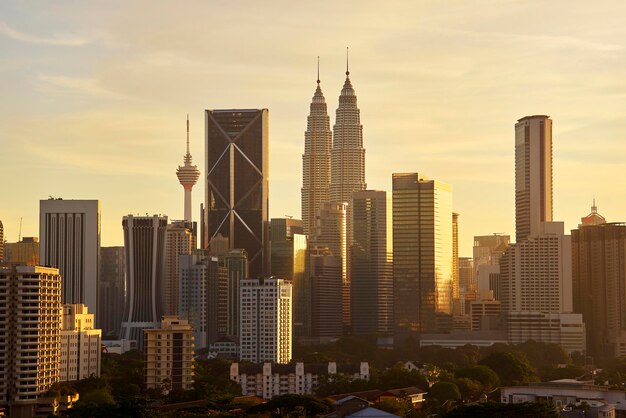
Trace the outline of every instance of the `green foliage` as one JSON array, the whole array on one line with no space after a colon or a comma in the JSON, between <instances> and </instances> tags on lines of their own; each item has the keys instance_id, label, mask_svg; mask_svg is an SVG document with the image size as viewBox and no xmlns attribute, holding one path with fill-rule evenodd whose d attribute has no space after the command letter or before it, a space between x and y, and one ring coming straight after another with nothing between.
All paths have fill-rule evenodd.
<instances>
[{"instance_id":1,"label":"green foliage","mask_svg":"<svg viewBox=\"0 0 626 418\"><path fill-rule=\"evenodd\" d=\"M455 374L457 378L468 378L480 382L485 392L489 392L500 386L500 380L497 374L489 367L481 365L467 367L457 370Z\"/></svg>"},{"instance_id":2,"label":"green foliage","mask_svg":"<svg viewBox=\"0 0 626 418\"><path fill-rule=\"evenodd\" d=\"M373 383L379 388L384 390L401 388L413 386L423 389L428 389L428 383L425 377L417 371L409 371L404 368L402 362L393 367L383 372L376 376Z\"/></svg>"},{"instance_id":3,"label":"green foliage","mask_svg":"<svg viewBox=\"0 0 626 418\"><path fill-rule=\"evenodd\" d=\"M467 378L458 378L451 382L456 384L460 392L462 400L477 400L483 392L483 385L478 381Z\"/></svg>"},{"instance_id":4,"label":"green foliage","mask_svg":"<svg viewBox=\"0 0 626 418\"><path fill-rule=\"evenodd\" d=\"M113 397L109 391L105 389L95 389L80 396L78 403L80 405L93 405L97 406L114 405L115 401Z\"/></svg>"},{"instance_id":5,"label":"green foliage","mask_svg":"<svg viewBox=\"0 0 626 418\"><path fill-rule=\"evenodd\" d=\"M444 418L482 418L487 417L526 418L558 418L559 414L551 404L543 403L532 403L504 404L490 402L486 403L459 406L444 415Z\"/></svg>"},{"instance_id":6,"label":"green foliage","mask_svg":"<svg viewBox=\"0 0 626 418\"><path fill-rule=\"evenodd\" d=\"M384 399L374 404L373 407L386 412L397 415L401 417L405 417L410 415L413 409L408 402L400 400L392 399Z\"/></svg>"},{"instance_id":7,"label":"green foliage","mask_svg":"<svg viewBox=\"0 0 626 418\"><path fill-rule=\"evenodd\" d=\"M502 385L508 386L515 385L524 384L529 382L538 380L534 371L523 354L515 354L508 352L493 352L481 360L479 364L489 367L498 375Z\"/></svg>"},{"instance_id":8,"label":"green foliage","mask_svg":"<svg viewBox=\"0 0 626 418\"><path fill-rule=\"evenodd\" d=\"M252 414L269 413L271 417L282 417L286 416L303 417L316 416L322 414L328 413L331 409L330 405L312 396L304 395L281 395L273 398L268 402L254 406L247 411L247 414Z\"/></svg>"},{"instance_id":9,"label":"green foliage","mask_svg":"<svg viewBox=\"0 0 626 418\"><path fill-rule=\"evenodd\" d=\"M458 387L455 383L449 382L438 382L433 385L430 389L428 393L429 400L430 399L436 400L439 404L441 404L447 401L456 401L461 399L461 395L460 391Z\"/></svg>"}]
</instances>

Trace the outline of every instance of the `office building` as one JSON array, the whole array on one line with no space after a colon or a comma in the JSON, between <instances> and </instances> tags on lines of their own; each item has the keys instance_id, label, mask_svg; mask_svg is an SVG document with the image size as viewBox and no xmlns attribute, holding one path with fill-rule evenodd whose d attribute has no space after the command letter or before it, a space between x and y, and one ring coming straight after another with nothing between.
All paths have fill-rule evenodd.
<instances>
[{"instance_id":1,"label":"office building","mask_svg":"<svg viewBox=\"0 0 626 418\"><path fill-rule=\"evenodd\" d=\"M240 297L240 360L256 363L267 361L278 363L290 363L292 354L292 285L285 280L272 277L262 278L241 280Z\"/></svg>"},{"instance_id":2,"label":"office building","mask_svg":"<svg viewBox=\"0 0 626 418\"><path fill-rule=\"evenodd\" d=\"M473 254L474 266L476 270L482 265L494 265L498 263L501 256L510 243L510 236L502 234L495 233L491 235L481 236L474 236Z\"/></svg>"},{"instance_id":3,"label":"office building","mask_svg":"<svg viewBox=\"0 0 626 418\"><path fill-rule=\"evenodd\" d=\"M272 218L270 225L271 257L271 271L273 276L289 280L293 287L293 331L295 337L306 336L310 334L310 286L307 275L308 237L303 234L303 221L289 218Z\"/></svg>"},{"instance_id":4,"label":"office building","mask_svg":"<svg viewBox=\"0 0 626 418\"><path fill-rule=\"evenodd\" d=\"M4 261L34 266L35 265L40 265L39 261L40 245L38 237L23 237L20 242L12 243L5 242L4 247Z\"/></svg>"},{"instance_id":5,"label":"office building","mask_svg":"<svg viewBox=\"0 0 626 418\"><path fill-rule=\"evenodd\" d=\"M115 247L101 247L100 252L100 283L99 298L100 314L97 318L97 326L102 330L102 334L108 339L115 338L119 335L124 312L126 296L125 286L126 278L126 259L123 245Z\"/></svg>"},{"instance_id":6,"label":"office building","mask_svg":"<svg viewBox=\"0 0 626 418\"><path fill-rule=\"evenodd\" d=\"M166 394L173 390L188 390L193 388L193 352L194 348L192 327L185 320L181 320L174 316L164 316L158 329L145 329L145 345L144 350L145 368L144 372L146 389L159 389Z\"/></svg>"},{"instance_id":7,"label":"office building","mask_svg":"<svg viewBox=\"0 0 626 418\"><path fill-rule=\"evenodd\" d=\"M164 280L163 307L165 315L178 315L179 291L180 282L179 259L179 255L190 255L196 247L196 238L195 223L186 221L175 221L168 225L166 231L166 243L164 273Z\"/></svg>"},{"instance_id":8,"label":"office building","mask_svg":"<svg viewBox=\"0 0 626 418\"><path fill-rule=\"evenodd\" d=\"M191 254L179 256L179 290L178 317L182 320L186 320L193 329L193 333L196 349L207 348L207 273L208 275L207 256L203 250L196 250Z\"/></svg>"},{"instance_id":9,"label":"office building","mask_svg":"<svg viewBox=\"0 0 626 418\"><path fill-rule=\"evenodd\" d=\"M239 335L240 317L240 289L242 280L249 278L248 267L248 257L245 249L232 249L223 255L223 265L227 270L228 277L227 286L227 296L226 300L227 308L227 320L226 335L230 337L236 337Z\"/></svg>"},{"instance_id":10,"label":"office building","mask_svg":"<svg viewBox=\"0 0 626 418\"><path fill-rule=\"evenodd\" d=\"M332 135L326 102L320 86L319 73L319 62L318 65L318 74L317 87L310 105L310 113L307 119L307 129L305 133L305 150L303 156L303 183L301 191L301 197L302 217L304 234L311 236L315 228L316 215L321 203L330 200L331 153L332 143Z\"/></svg>"},{"instance_id":11,"label":"office building","mask_svg":"<svg viewBox=\"0 0 626 418\"><path fill-rule=\"evenodd\" d=\"M65 200L52 198L47 200L40 200L40 264L59 268L62 279L62 304L85 304L98 318L99 264L100 240L100 208L98 200Z\"/></svg>"},{"instance_id":12,"label":"office building","mask_svg":"<svg viewBox=\"0 0 626 418\"><path fill-rule=\"evenodd\" d=\"M81 304L63 305L63 311L61 333L60 381L69 382L85 379L91 377L100 377L101 365L101 344L102 330L95 328L94 314L88 313L88 308Z\"/></svg>"},{"instance_id":13,"label":"office building","mask_svg":"<svg viewBox=\"0 0 626 418\"><path fill-rule=\"evenodd\" d=\"M186 153L184 157L184 165L178 167L176 172L178 179L184 190L184 220L187 222L192 222L192 187L196 184L200 174L199 170L196 165L192 165L192 157L190 153L189 142L189 118L187 114L187 120Z\"/></svg>"},{"instance_id":14,"label":"office building","mask_svg":"<svg viewBox=\"0 0 626 418\"><path fill-rule=\"evenodd\" d=\"M269 173L268 150L268 109L232 109L230 110L206 110L206 186L204 238L203 248L207 248L210 240L219 234L229 239L229 249L241 248L247 251L250 277L257 277L268 272L269 268L268 199L269 195L268 184Z\"/></svg>"},{"instance_id":15,"label":"office building","mask_svg":"<svg viewBox=\"0 0 626 418\"><path fill-rule=\"evenodd\" d=\"M441 331L446 319L452 314L452 249L452 187L442 182L427 179L417 173L393 173L393 233L394 317L397 339L400 343L409 335L417 333L431 333Z\"/></svg>"},{"instance_id":16,"label":"office building","mask_svg":"<svg viewBox=\"0 0 626 418\"><path fill-rule=\"evenodd\" d=\"M311 337L316 342L325 343L341 337L343 333L343 323L337 319L342 317L342 306L343 302L342 289L342 261L341 257L333 255L327 246L315 246L310 249L310 263L311 309Z\"/></svg>"},{"instance_id":17,"label":"office building","mask_svg":"<svg viewBox=\"0 0 626 418\"><path fill-rule=\"evenodd\" d=\"M120 338L137 341L138 348L143 350L143 329L156 328L160 326L163 313L163 296L164 264L165 260L167 217L158 215L142 217L138 216L128 215L123 217L124 241L126 257L126 281L127 299L124 312Z\"/></svg>"},{"instance_id":18,"label":"office building","mask_svg":"<svg viewBox=\"0 0 626 418\"><path fill-rule=\"evenodd\" d=\"M516 243L537 235L541 227L541 222L551 222L553 214L552 155L552 121L547 115L533 115L519 119L515 125L515 197Z\"/></svg>"},{"instance_id":19,"label":"office building","mask_svg":"<svg viewBox=\"0 0 626 418\"><path fill-rule=\"evenodd\" d=\"M458 257L458 285L460 294L465 294L465 293L474 291L477 289L474 266L473 259L470 257Z\"/></svg>"},{"instance_id":20,"label":"office building","mask_svg":"<svg viewBox=\"0 0 626 418\"><path fill-rule=\"evenodd\" d=\"M459 297L460 286L459 269L459 263L458 240L458 222L459 214L453 212L452 215L452 268L453 279L452 282L452 295L453 299Z\"/></svg>"},{"instance_id":21,"label":"office building","mask_svg":"<svg viewBox=\"0 0 626 418\"><path fill-rule=\"evenodd\" d=\"M390 239L391 235L387 228L390 223L391 208L387 206L387 195L385 191L366 190L353 192L351 255L352 256L351 291L352 330L355 335L387 335L393 331L393 272L392 251Z\"/></svg>"},{"instance_id":22,"label":"office building","mask_svg":"<svg viewBox=\"0 0 626 418\"><path fill-rule=\"evenodd\" d=\"M578 228L572 231L573 285L573 311L582 314L587 333L586 337L588 353L597 361L609 360L626 354L626 303L623 296L626 285L626 265L623 260L626 255L626 223L604 223L594 206L591 214L583 219L583 223Z\"/></svg>"},{"instance_id":23,"label":"office building","mask_svg":"<svg viewBox=\"0 0 626 418\"><path fill-rule=\"evenodd\" d=\"M6 264L0 267L0 336L0 381L0 407L8 408L8 417L33 417L38 399L44 395L51 385L59 381L60 342L61 322L61 277L58 269L38 266L10 265Z\"/></svg>"}]
</instances>

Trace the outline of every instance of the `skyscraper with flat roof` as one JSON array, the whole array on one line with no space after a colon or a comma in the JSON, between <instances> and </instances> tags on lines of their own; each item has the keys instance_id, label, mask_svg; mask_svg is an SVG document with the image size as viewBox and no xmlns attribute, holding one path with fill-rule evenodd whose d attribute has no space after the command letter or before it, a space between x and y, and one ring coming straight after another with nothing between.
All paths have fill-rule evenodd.
<instances>
[{"instance_id":1,"label":"skyscraper with flat roof","mask_svg":"<svg viewBox=\"0 0 626 418\"><path fill-rule=\"evenodd\" d=\"M541 222L552 222L553 210L553 191L552 182L553 178L552 163L552 121L548 116L540 115L522 117L515 125L515 195L516 243L538 234Z\"/></svg>"},{"instance_id":2,"label":"skyscraper with flat roof","mask_svg":"<svg viewBox=\"0 0 626 418\"><path fill-rule=\"evenodd\" d=\"M166 239L167 217L157 215L140 217L131 215L123 216L124 239L126 258L127 301L125 307L120 337L124 339L135 340L139 349L143 348L144 329L159 328L163 314L163 286Z\"/></svg>"},{"instance_id":3,"label":"skyscraper with flat roof","mask_svg":"<svg viewBox=\"0 0 626 418\"><path fill-rule=\"evenodd\" d=\"M102 329L102 333L104 337L116 337L119 335L124 313L126 296L125 284L126 278L126 259L123 245L116 247L101 247L100 252L100 287L99 296L101 309L100 314L97 320L98 327Z\"/></svg>"},{"instance_id":4,"label":"skyscraper with flat roof","mask_svg":"<svg viewBox=\"0 0 626 418\"><path fill-rule=\"evenodd\" d=\"M303 185L301 190L303 227L305 235L311 235L315 228L315 217L321 203L330 199L331 158L332 136L326 102L320 86L319 73L319 62L318 65L318 74L317 87L310 106L310 113L307 119L307 129L305 133L305 150L303 156Z\"/></svg>"},{"instance_id":5,"label":"skyscraper with flat roof","mask_svg":"<svg viewBox=\"0 0 626 418\"><path fill-rule=\"evenodd\" d=\"M203 248L207 248L210 240L219 234L229 239L229 248L244 248L248 255L249 271L252 278L267 273L269 266L268 177L269 173L268 152L268 109L231 109L229 110L206 110L206 172L205 229Z\"/></svg>"},{"instance_id":6,"label":"skyscraper with flat roof","mask_svg":"<svg viewBox=\"0 0 626 418\"><path fill-rule=\"evenodd\" d=\"M399 341L409 335L417 333L431 333L439 331L438 326L438 316L450 316L452 312L452 282L453 278L452 263L453 255L452 234L452 187L442 182L427 179L415 173L393 173L393 235L394 313L395 331Z\"/></svg>"},{"instance_id":7,"label":"skyscraper with flat roof","mask_svg":"<svg viewBox=\"0 0 626 418\"><path fill-rule=\"evenodd\" d=\"M98 319L99 263L100 241L100 206L98 200L69 200L51 199L40 201L40 264L59 268L62 279L62 304L86 304L92 312Z\"/></svg>"}]
</instances>

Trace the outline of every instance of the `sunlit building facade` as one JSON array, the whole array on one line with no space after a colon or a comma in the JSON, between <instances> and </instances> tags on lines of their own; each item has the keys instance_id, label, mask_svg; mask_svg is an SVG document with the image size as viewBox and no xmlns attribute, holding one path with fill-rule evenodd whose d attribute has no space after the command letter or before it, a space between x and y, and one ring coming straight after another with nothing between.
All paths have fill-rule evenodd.
<instances>
[{"instance_id":1,"label":"sunlit building facade","mask_svg":"<svg viewBox=\"0 0 626 418\"><path fill-rule=\"evenodd\" d=\"M190 255L196 247L196 238L195 223L188 221L174 221L167 226L166 233L166 249L164 269L164 283L163 306L165 315L177 315L179 310L179 293L180 281L179 258L182 255Z\"/></svg>"},{"instance_id":2,"label":"sunlit building facade","mask_svg":"<svg viewBox=\"0 0 626 418\"><path fill-rule=\"evenodd\" d=\"M61 337L60 380L70 382L85 379L91 377L100 377L101 365L101 347L102 331L96 327L94 315L89 313L87 307L82 304L69 304L63 306Z\"/></svg>"},{"instance_id":3,"label":"sunlit building facade","mask_svg":"<svg viewBox=\"0 0 626 418\"><path fill-rule=\"evenodd\" d=\"M399 341L409 335L417 333L432 333L440 330L438 324L452 313L452 282L453 278L452 263L452 187L442 182L427 179L415 173L393 173L393 235L394 313L395 332Z\"/></svg>"},{"instance_id":4,"label":"sunlit building facade","mask_svg":"<svg viewBox=\"0 0 626 418\"><path fill-rule=\"evenodd\" d=\"M39 261L40 245L38 237L23 237L20 242L12 243L5 243L4 250L4 261L29 265L40 265Z\"/></svg>"},{"instance_id":5,"label":"sunlit building facade","mask_svg":"<svg viewBox=\"0 0 626 418\"><path fill-rule=\"evenodd\" d=\"M268 204L269 190L268 131L268 109L232 109L228 110L205 110L206 124L206 185L204 239L203 248L207 248L210 240L219 234L229 239L229 249L242 248L247 251L250 276L255 277L265 274L269 269L269 208Z\"/></svg>"}]
</instances>

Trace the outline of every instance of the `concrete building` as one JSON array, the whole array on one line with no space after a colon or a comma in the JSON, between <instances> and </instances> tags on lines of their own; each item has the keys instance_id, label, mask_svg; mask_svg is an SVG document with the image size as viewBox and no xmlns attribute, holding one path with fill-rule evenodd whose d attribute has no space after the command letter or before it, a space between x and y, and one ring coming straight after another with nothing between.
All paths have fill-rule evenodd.
<instances>
[{"instance_id":1,"label":"concrete building","mask_svg":"<svg viewBox=\"0 0 626 418\"><path fill-rule=\"evenodd\" d=\"M94 315L89 313L87 306L80 304L63 305L63 310L61 334L60 380L68 382L85 379L89 377L100 377L101 363L101 343L102 331L95 328Z\"/></svg>"},{"instance_id":2,"label":"concrete building","mask_svg":"<svg viewBox=\"0 0 626 418\"><path fill-rule=\"evenodd\" d=\"M286 364L273 364L269 362L254 364L240 364L235 362L230 365L230 379L242 387L242 395L247 396L253 395L266 399L270 399L276 396L291 394L304 395L314 395L317 389L320 377L341 375L349 380L369 380L370 376L369 364L362 361L359 365L347 364L338 364L334 362L323 364L296 363Z\"/></svg>"},{"instance_id":3,"label":"concrete building","mask_svg":"<svg viewBox=\"0 0 626 418\"><path fill-rule=\"evenodd\" d=\"M4 260L4 246L5 242L4 237L4 229L1 219L0 222L0 262L3 262Z\"/></svg>"},{"instance_id":4,"label":"concrete building","mask_svg":"<svg viewBox=\"0 0 626 418\"><path fill-rule=\"evenodd\" d=\"M123 217L124 241L126 260L126 284L127 296L121 329L121 339L136 340L139 350L143 349L143 329L156 328L160 326L163 309L163 286L166 239L167 217L158 215L142 217L129 215Z\"/></svg>"},{"instance_id":5,"label":"concrete building","mask_svg":"<svg viewBox=\"0 0 626 418\"><path fill-rule=\"evenodd\" d=\"M271 257L271 274L276 277L289 280L293 287L293 331L295 337L306 336L310 335L310 285L307 275L308 237L303 234L303 221L289 218L272 218L270 225Z\"/></svg>"},{"instance_id":6,"label":"concrete building","mask_svg":"<svg viewBox=\"0 0 626 418\"><path fill-rule=\"evenodd\" d=\"M329 118L327 111L327 105L320 86L319 73L319 62L318 64L318 74L317 87L310 105L310 113L307 119L307 129L305 133L305 148L303 156L303 182L301 193L303 233L310 236L315 232L316 215L321 203L330 200L331 157L332 137Z\"/></svg>"},{"instance_id":7,"label":"concrete building","mask_svg":"<svg viewBox=\"0 0 626 418\"><path fill-rule=\"evenodd\" d=\"M247 250L250 276L257 277L267 273L269 269L269 235L268 200L269 196L268 129L268 109L231 109L229 110L206 110L206 185L204 238L203 248L207 248L210 240L219 234L229 239L229 249L242 248Z\"/></svg>"},{"instance_id":8,"label":"concrete building","mask_svg":"<svg viewBox=\"0 0 626 418\"><path fill-rule=\"evenodd\" d=\"M350 287L351 291L351 306L352 330L355 335L390 335L393 331L393 270L391 232L391 208L387 206L387 196L385 191L366 190L353 192L352 222L351 279Z\"/></svg>"},{"instance_id":9,"label":"concrete building","mask_svg":"<svg viewBox=\"0 0 626 418\"><path fill-rule=\"evenodd\" d=\"M443 319L448 316L452 325L452 283L453 277L452 266L453 252L452 237L452 187L439 181L429 180L415 173L393 173L393 232L394 316L396 339L400 342L412 334L442 331Z\"/></svg>"},{"instance_id":10,"label":"concrete building","mask_svg":"<svg viewBox=\"0 0 626 418\"><path fill-rule=\"evenodd\" d=\"M502 234L495 233L491 235L481 236L474 236L473 257L474 265L475 269L482 265L494 265L498 264L500 258L510 243L510 236Z\"/></svg>"},{"instance_id":11,"label":"concrete building","mask_svg":"<svg viewBox=\"0 0 626 418\"><path fill-rule=\"evenodd\" d=\"M144 329L145 344L144 348L145 368L144 374L146 389L159 389L165 393L177 389L188 390L193 388L193 352L194 348L193 339L193 330L187 321L180 320L175 316L164 316L158 329Z\"/></svg>"},{"instance_id":12,"label":"concrete building","mask_svg":"<svg viewBox=\"0 0 626 418\"><path fill-rule=\"evenodd\" d=\"M247 279L241 281L240 286L240 360L255 362L271 361L277 363L287 363L291 362L292 348L292 284L284 280L272 277L267 278Z\"/></svg>"},{"instance_id":13,"label":"concrete building","mask_svg":"<svg viewBox=\"0 0 626 418\"><path fill-rule=\"evenodd\" d=\"M558 344L565 350L569 352L584 352L586 348L585 335L585 327L581 314L573 313L550 313L534 311L507 312L507 321L508 339L510 343L515 344L523 343L531 339L540 342Z\"/></svg>"},{"instance_id":14,"label":"concrete building","mask_svg":"<svg viewBox=\"0 0 626 418\"><path fill-rule=\"evenodd\" d=\"M84 304L88 306L97 318L98 314L100 236L100 206L98 200L67 200L51 198L47 200L40 200L40 220L39 227L40 249L40 264L59 268L62 279L62 304Z\"/></svg>"},{"instance_id":15,"label":"concrete building","mask_svg":"<svg viewBox=\"0 0 626 418\"><path fill-rule=\"evenodd\" d=\"M458 280L459 294L461 294L477 290L477 286L474 265L473 259L470 257L458 257Z\"/></svg>"},{"instance_id":16,"label":"concrete building","mask_svg":"<svg viewBox=\"0 0 626 418\"><path fill-rule=\"evenodd\" d=\"M179 290L178 317L182 320L186 320L193 329L193 335L196 349L207 348L207 308L208 302L207 297L208 261L203 249L188 255L179 255Z\"/></svg>"},{"instance_id":17,"label":"concrete building","mask_svg":"<svg viewBox=\"0 0 626 418\"><path fill-rule=\"evenodd\" d=\"M40 265L39 261L40 245L38 237L23 237L22 240L16 243L5 243L4 250L4 261L6 262L17 263L27 265Z\"/></svg>"},{"instance_id":18,"label":"concrete building","mask_svg":"<svg viewBox=\"0 0 626 418\"><path fill-rule=\"evenodd\" d=\"M343 334L343 323L337 319L342 317L342 258L334 255L326 247L314 246L310 250L311 315L311 337L314 342L328 342L340 338Z\"/></svg>"},{"instance_id":19,"label":"concrete building","mask_svg":"<svg viewBox=\"0 0 626 418\"><path fill-rule=\"evenodd\" d=\"M485 330L483 331L504 329L504 318L501 311L501 302L493 299L493 292L488 291L486 292L480 292L480 296L477 300L469 301L469 315L471 319L471 330L474 331Z\"/></svg>"},{"instance_id":20,"label":"concrete building","mask_svg":"<svg viewBox=\"0 0 626 418\"><path fill-rule=\"evenodd\" d=\"M49 389L52 384L59 381L59 366L61 346L60 334L61 330L61 277L57 268L4 264L0 268L0 336L0 381L0 407L8 408L8 417L33 417L38 400Z\"/></svg>"},{"instance_id":21,"label":"concrete building","mask_svg":"<svg viewBox=\"0 0 626 418\"><path fill-rule=\"evenodd\" d=\"M342 298L341 304L343 327L346 332L350 327L350 316L351 312L350 303L350 283L348 275L348 263L347 212L348 204L336 202L332 202L321 202L319 210L317 214L316 229L315 233L311 240L313 245L327 247L331 254L341 259L341 266L342 288L341 292Z\"/></svg>"},{"instance_id":22,"label":"concrete building","mask_svg":"<svg viewBox=\"0 0 626 418\"><path fill-rule=\"evenodd\" d=\"M591 214L584 218L578 229L572 230L573 286L573 311L583 315L587 333L586 339L588 352L597 360L607 360L626 355L626 302L623 296L626 285L626 265L624 261L626 254L626 223L605 223L594 206Z\"/></svg>"},{"instance_id":23,"label":"concrete building","mask_svg":"<svg viewBox=\"0 0 626 418\"><path fill-rule=\"evenodd\" d=\"M177 315L178 311L180 279L179 258L182 255L190 255L196 247L196 227L195 223L186 221L175 221L167 225L166 234L166 242L163 284L164 288L162 305L164 310L164 315Z\"/></svg>"},{"instance_id":24,"label":"concrete building","mask_svg":"<svg viewBox=\"0 0 626 418\"><path fill-rule=\"evenodd\" d=\"M124 313L126 294L125 284L126 280L126 259L123 245L117 247L101 247L100 252L100 278L99 305L101 308L100 314L97 319L97 325L102 331L103 336L107 338L115 338L119 335Z\"/></svg>"},{"instance_id":25,"label":"concrete building","mask_svg":"<svg viewBox=\"0 0 626 418\"><path fill-rule=\"evenodd\" d=\"M103 347L103 351L107 353L122 354L129 351L137 349L137 345L136 341L132 340L102 340L101 343Z\"/></svg>"},{"instance_id":26,"label":"concrete building","mask_svg":"<svg viewBox=\"0 0 626 418\"><path fill-rule=\"evenodd\" d=\"M452 298L455 299L460 297L460 274L458 242L458 224L459 214L453 212L452 215L452 273L453 277L452 282Z\"/></svg>"},{"instance_id":27,"label":"concrete building","mask_svg":"<svg viewBox=\"0 0 626 418\"><path fill-rule=\"evenodd\" d=\"M552 155L552 121L548 116L540 115L522 117L515 125L515 195L516 243L520 242L538 234L543 222L551 222L553 214Z\"/></svg>"},{"instance_id":28,"label":"concrete building","mask_svg":"<svg viewBox=\"0 0 626 418\"><path fill-rule=\"evenodd\" d=\"M187 121L186 126L187 130L186 143L186 153L184 157L184 165L178 167L176 172L178 179L184 190L184 220L190 224L192 221L192 187L196 184L200 174L199 170L196 165L192 165L192 157L190 153L189 142L189 118L187 114Z\"/></svg>"},{"instance_id":29,"label":"concrete building","mask_svg":"<svg viewBox=\"0 0 626 418\"><path fill-rule=\"evenodd\" d=\"M249 278L248 267L248 255L245 249L230 249L223 256L223 261L220 261L227 270L228 277L226 290L227 296L225 300L227 312L226 336L237 338L239 336L240 318L240 289L242 280Z\"/></svg>"}]
</instances>

